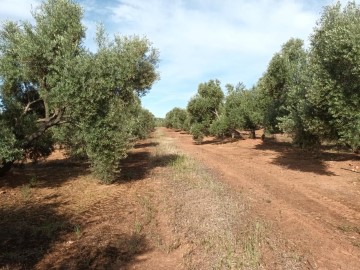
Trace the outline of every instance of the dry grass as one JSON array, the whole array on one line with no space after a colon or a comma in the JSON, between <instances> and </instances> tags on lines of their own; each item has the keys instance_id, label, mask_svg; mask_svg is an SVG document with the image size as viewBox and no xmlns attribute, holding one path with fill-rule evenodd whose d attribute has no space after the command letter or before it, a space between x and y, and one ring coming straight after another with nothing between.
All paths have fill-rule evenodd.
<instances>
[{"instance_id":1,"label":"dry grass","mask_svg":"<svg viewBox=\"0 0 360 270\"><path fill-rule=\"evenodd\" d=\"M179 235L180 242L176 245L188 246L187 250L184 255L184 263L188 269L256 269L260 267L261 261L261 244L264 239L263 235L264 227L261 222L254 222L246 218L246 205L240 194L232 191L218 180L209 170L177 149L171 139L158 134L159 142L155 156L168 155L170 154L177 157L171 162L171 170L166 171L166 177L164 199L165 211L169 217L169 222L175 234Z\"/></svg>"}]
</instances>

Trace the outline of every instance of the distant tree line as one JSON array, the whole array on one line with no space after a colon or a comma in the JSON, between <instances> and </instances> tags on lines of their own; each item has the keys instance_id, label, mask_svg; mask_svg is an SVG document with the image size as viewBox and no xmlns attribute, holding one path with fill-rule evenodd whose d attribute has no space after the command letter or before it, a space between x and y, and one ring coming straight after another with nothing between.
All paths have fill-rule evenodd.
<instances>
[{"instance_id":1,"label":"distant tree line","mask_svg":"<svg viewBox=\"0 0 360 270\"><path fill-rule=\"evenodd\" d=\"M108 37L103 27L99 26L97 32L97 52L90 52L83 47L85 29L81 22L82 18L82 8L72 0L47 0L37 9L33 11L34 25L27 22L4 22L0 29L0 176L5 174L15 161L28 158L35 159L48 156L54 149L54 145L59 144L63 145L69 155L87 158L90 162L93 172L104 182L109 183L114 180L119 167L119 162L136 139L145 137L155 126L155 118L151 113L141 107L140 96L145 95L159 76L157 71L158 51L152 47L148 40L137 36L125 37L116 35L112 40Z\"/></svg>"},{"instance_id":2,"label":"distant tree line","mask_svg":"<svg viewBox=\"0 0 360 270\"><path fill-rule=\"evenodd\" d=\"M175 108L166 115L165 122L166 127L182 129L191 133L196 141L201 142L204 136L210 135L219 136L229 136L238 130L249 130L253 135L256 129L264 128L267 133L285 132L293 137L293 143L301 147L313 147L325 141L330 141L340 145L344 145L357 152L360 147L360 8L354 1L348 3L343 9L339 3L325 7L310 39L310 45L308 49L304 49L304 42L300 39L292 38L284 44L279 52L275 53L269 64L265 73L251 89L246 89L242 83L235 85L226 85L226 92L222 91L219 80L211 80L199 85L197 94L189 101L186 109Z\"/></svg>"}]
</instances>

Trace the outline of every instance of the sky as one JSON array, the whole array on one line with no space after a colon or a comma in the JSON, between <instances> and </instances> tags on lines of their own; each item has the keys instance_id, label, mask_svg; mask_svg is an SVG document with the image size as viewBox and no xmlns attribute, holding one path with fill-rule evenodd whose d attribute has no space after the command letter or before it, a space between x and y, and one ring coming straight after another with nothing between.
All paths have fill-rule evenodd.
<instances>
[{"instance_id":1,"label":"sky","mask_svg":"<svg viewBox=\"0 0 360 270\"><path fill-rule=\"evenodd\" d=\"M273 55L281 49L281 45L293 37L303 39L308 47L309 39L325 5L334 4L335 0L170 0L73 0L80 4L84 10L83 24L88 28L84 45L92 51L96 50L94 40L97 23L103 23L109 35L136 35L147 38L160 53L160 60L158 68L160 75L160 80L155 83L150 91L142 100L143 107L147 108L157 117L164 117L166 113L175 107L185 108L190 98L195 95L199 84L214 79L219 79L224 87L226 83L235 84L242 82L249 88L254 85L266 70L267 66ZM0 0L0 21L9 20L17 21L22 20L32 21L31 10L39 5L40 0ZM348 1L342 0L343 6Z\"/></svg>"}]
</instances>

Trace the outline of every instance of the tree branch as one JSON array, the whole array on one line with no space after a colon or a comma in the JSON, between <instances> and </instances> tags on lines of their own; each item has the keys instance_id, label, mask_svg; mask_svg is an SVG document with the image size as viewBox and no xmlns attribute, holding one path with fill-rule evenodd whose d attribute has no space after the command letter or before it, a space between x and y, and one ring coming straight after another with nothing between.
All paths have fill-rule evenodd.
<instances>
[{"instance_id":1,"label":"tree branch","mask_svg":"<svg viewBox=\"0 0 360 270\"><path fill-rule=\"evenodd\" d=\"M42 99L39 99L29 102L28 103L24 109L24 110L21 116L24 116L29 110L30 112L30 107L34 104L40 101L42 101Z\"/></svg>"},{"instance_id":2,"label":"tree branch","mask_svg":"<svg viewBox=\"0 0 360 270\"><path fill-rule=\"evenodd\" d=\"M49 122L56 118L57 117L59 113L59 109L55 109L55 110L54 114L48 117L42 118L37 120L36 122L39 123L44 123Z\"/></svg>"},{"instance_id":3,"label":"tree branch","mask_svg":"<svg viewBox=\"0 0 360 270\"><path fill-rule=\"evenodd\" d=\"M53 126L58 125L63 123L63 116L65 112L66 108L65 107L61 108L57 108L52 116L48 118L40 119L36 122L41 123L39 130L29 136L26 137L26 141L24 145L24 147L29 146L31 143L33 141L39 137L48 129Z\"/></svg>"}]
</instances>

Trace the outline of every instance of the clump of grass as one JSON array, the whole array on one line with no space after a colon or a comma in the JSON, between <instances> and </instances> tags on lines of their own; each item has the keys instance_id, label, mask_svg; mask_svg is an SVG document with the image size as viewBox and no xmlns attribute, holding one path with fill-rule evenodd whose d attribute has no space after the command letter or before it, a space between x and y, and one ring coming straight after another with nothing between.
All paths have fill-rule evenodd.
<instances>
[{"instance_id":1,"label":"clump of grass","mask_svg":"<svg viewBox=\"0 0 360 270\"><path fill-rule=\"evenodd\" d=\"M135 223L135 233L139 234L140 233L142 232L143 228L143 226L141 222L137 220Z\"/></svg>"},{"instance_id":2,"label":"clump of grass","mask_svg":"<svg viewBox=\"0 0 360 270\"><path fill-rule=\"evenodd\" d=\"M155 218L156 210L153 205L149 196L142 196L138 195L137 197L139 202L142 207L143 211L143 223L146 225L150 224L154 219Z\"/></svg>"},{"instance_id":3,"label":"clump of grass","mask_svg":"<svg viewBox=\"0 0 360 270\"><path fill-rule=\"evenodd\" d=\"M349 225L339 225L338 228L340 230L347 233L352 232L359 233L360 235L360 227Z\"/></svg>"},{"instance_id":4,"label":"clump of grass","mask_svg":"<svg viewBox=\"0 0 360 270\"><path fill-rule=\"evenodd\" d=\"M29 201L31 197L31 188L30 184L24 184L23 186L22 184L21 191L21 196L24 202L25 201Z\"/></svg>"},{"instance_id":5,"label":"clump of grass","mask_svg":"<svg viewBox=\"0 0 360 270\"><path fill-rule=\"evenodd\" d=\"M36 229L40 231L44 234L50 239L54 239L58 232L62 230L64 228L64 224L61 222L55 222L49 221Z\"/></svg>"},{"instance_id":6,"label":"clump of grass","mask_svg":"<svg viewBox=\"0 0 360 270\"><path fill-rule=\"evenodd\" d=\"M74 227L74 234L75 234L77 239L80 239L81 238L83 233L80 225L76 224Z\"/></svg>"},{"instance_id":7,"label":"clump of grass","mask_svg":"<svg viewBox=\"0 0 360 270\"><path fill-rule=\"evenodd\" d=\"M37 177L35 176L33 176L29 181L29 183L27 184L23 184L21 187L21 191L20 189L22 200L26 202L30 200L32 194L31 189L37 187L39 184L40 183Z\"/></svg>"},{"instance_id":8,"label":"clump of grass","mask_svg":"<svg viewBox=\"0 0 360 270\"><path fill-rule=\"evenodd\" d=\"M184 169L187 169L186 162L187 162L186 157L185 155L179 155L171 162L171 166L176 170L181 171Z\"/></svg>"},{"instance_id":9,"label":"clump of grass","mask_svg":"<svg viewBox=\"0 0 360 270\"><path fill-rule=\"evenodd\" d=\"M29 184L29 186L32 188L37 187L39 185L39 181L37 177L35 176L34 176L30 179Z\"/></svg>"},{"instance_id":10,"label":"clump of grass","mask_svg":"<svg viewBox=\"0 0 360 270\"><path fill-rule=\"evenodd\" d=\"M246 262L247 266L251 268L255 268L259 267L261 255L260 244L262 242L264 230L264 226L260 222L256 222L250 229L247 234L247 236L244 243L244 254L243 261Z\"/></svg>"}]
</instances>

